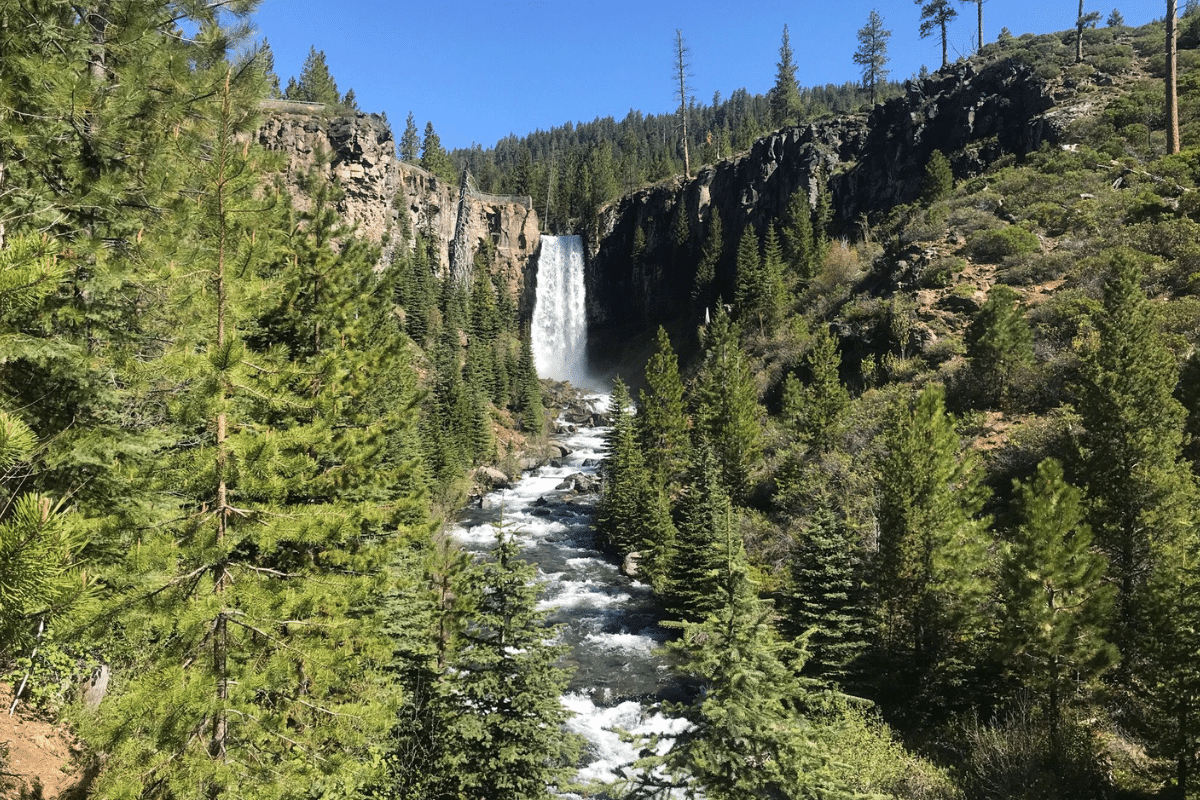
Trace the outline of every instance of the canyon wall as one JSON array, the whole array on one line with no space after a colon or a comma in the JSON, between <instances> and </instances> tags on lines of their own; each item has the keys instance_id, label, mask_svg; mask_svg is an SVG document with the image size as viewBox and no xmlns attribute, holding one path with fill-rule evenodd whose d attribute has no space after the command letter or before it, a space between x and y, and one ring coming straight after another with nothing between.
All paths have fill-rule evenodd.
<instances>
[{"instance_id":1,"label":"canyon wall","mask_svg":"<svg viewBox=\"0 0 1200 800\"><path fill-rule=\"evenodd\" d=\"M393 134L386 120L376 114L328 115L321 106L265 102L264 117L257 139L265 149L283 154L282 175L295 204L303 209L310 203L309 184L313 175L335 182L343 193L336 206L345 220L357 227L359 234L382 247L380 268L389 264L395 247L412 246L412 241L400 241L405 220L409 231L431 235L436 244L439 275L451 270L465 275L476 253L489 241L495 246L494 270L503 276L531 315L536 254L540 238L538 217L529 198L484 195L467 186L452 185L421 168L398 159Z\"/></svg>"},{"instance_id":2,"label":"canyon wall","mask_svg":"<svg viewBox=\"0 0 1200 800\"><path fill-rule=\"evenodd\" d=\"M757 141L749 152L700 170L692 180L674 179L628 195L602 208L595 223L585 230L590 350L603 368L620 358L610 343L626 341L635 331L653 330L661 323L681 329L701 324L704 312L690 300L696 265L712 213L722 216L724 255L718 270L718 284L732 288L736 245L747 224L762 234L769 223L782 216L794 192L803 191L814 205L821 181L829 190L837 227L852 236L859 218L918 198L929 156L937 149L948 155L957 179L977 174L1003 155L1022 156L1059 137L1065 124L1055 109L1054 93L1027 64L1008 58L981 67L966 61L921 80L907 82L904 95L875 106L869 114L829 119L779 131ZM687 223L687 239L682 248L673 243L672 224L676 213ZM640 228L646 244L639 259L633 259L634 236Z\"/></svg>"}]
</instances>

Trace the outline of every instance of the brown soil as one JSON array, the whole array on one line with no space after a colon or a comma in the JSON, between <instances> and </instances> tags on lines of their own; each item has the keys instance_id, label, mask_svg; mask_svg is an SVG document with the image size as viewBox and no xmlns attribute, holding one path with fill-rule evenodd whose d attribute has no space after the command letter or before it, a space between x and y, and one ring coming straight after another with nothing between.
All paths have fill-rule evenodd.
<instances>
[{"instance_id":1,"label":"brown soil","mask_svg":"<svg viewBox=\"0 0 1200 800\"><path fill-rule=\"evenodd\" d=\"M0 798L21 798L24 791L28 797L42 797L46 800L82 796L84 772L79 763L81 751L77 741L64 726L54 724L39 717L24 703L18 705L13 717L8 712L12 702L12 686L0 683L0 744L7 746L7 756L0 759ZM37 794L37 786L41 786L41 795Z\"/></svg>"}]
</instances>

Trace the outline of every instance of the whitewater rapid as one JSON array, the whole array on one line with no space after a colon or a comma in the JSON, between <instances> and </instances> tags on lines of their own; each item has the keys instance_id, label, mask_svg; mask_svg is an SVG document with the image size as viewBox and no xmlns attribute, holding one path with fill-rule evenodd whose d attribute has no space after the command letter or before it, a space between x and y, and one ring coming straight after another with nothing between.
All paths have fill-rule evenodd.
<instances>
[{"instance_id":1,"label":"whitewater rapid","mask_svg":"<svg viewBox=\"0 0 1200 800\"><path fill-rule=\"evenodd\" d=\"M649 586L621 574L618 564L598 553L592 515L598 496L560 487L574 475L595 476L602 454L604 428L581 428L555 439L570 451L569 455L527 473L510 488L493 492L484 498L480 508L467 510L450 534L467 550L484 554L494 546L494 523L502 511L507 529L514 530L524 558L536 565L542 593L538 606L548 612L550 623L563 625L562 640L572 647L565 664L575 671L562 702L574 714L568 727L584 736L588 744L578 780L586 784L606 783L618 779L618 770L633 763L637 756L634 745L622 741L617 729L634 734L676 734L684 723L655 714L650 707L658 699L675 696L675 688L666 661L656 652L666 640ZM603 408L607 397L593 395L592 402Z\"/></svg>"}]
</instances>

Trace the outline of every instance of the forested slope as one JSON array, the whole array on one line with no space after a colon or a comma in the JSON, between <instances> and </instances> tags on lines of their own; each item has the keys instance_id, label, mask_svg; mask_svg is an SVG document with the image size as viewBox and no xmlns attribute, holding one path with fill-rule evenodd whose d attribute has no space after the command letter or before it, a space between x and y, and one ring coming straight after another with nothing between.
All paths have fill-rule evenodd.
<instances>
[{"instance_id":1,"label":"forested slope","mask_svg":"<svg viewBox=\"0 0 1200 800\"><path fill-rule=\"evenodd\" d=\"M716 742L743 741L805 767L812 792L876 791L903 796L1035 797L1194 796L1200 690L1197 589L1196 356L1200 305L1196 298L1198 93L1194 13L1181 20L1180 153L1164 155L1162 25L1084 31L1082 59L1075 59L1076 32L1008 40L986 47L969 71L1013 59L1053 92L1062 127L1057 141L1034 152L980 160L980 148L931 152L911 201L839 220L829 198L857 165L825 177L814 196L804 186L775 217L734 226L718 212L663 254L665 219L654 220L660 246L648 260L691 276L691 318L712 321L660 332L633 414L619 415L611 439L601 527L614 551L638 551L639 563L681 629L683 664L709 691L683 709L707 743L674 755L663 764L676 783L726 787L727 776L709 774ZM818 741L833 711L821 701L831 690L866 700L912 749L951 771L952 788L911 766L907 784L880 767L837 777L837 736L825 740L823 756L782 750L779 727L805 720ZM765 690L739 695L746 674L770 674L766 659L792 645L804 651L788 712L764 708ZM783 764L745 797L795 784ZM634 230L628 258L647 258L648 231ZM755 727L763 717L790 721ZM864 737L861 752L880 751Z\"/></svg>"}]
</instances>

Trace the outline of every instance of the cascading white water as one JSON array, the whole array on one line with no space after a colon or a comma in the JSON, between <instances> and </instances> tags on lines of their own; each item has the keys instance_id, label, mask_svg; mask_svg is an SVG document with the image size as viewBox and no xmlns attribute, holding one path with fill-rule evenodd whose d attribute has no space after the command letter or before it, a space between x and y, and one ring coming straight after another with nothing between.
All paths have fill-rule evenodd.
<instances>
[{"instance_id":1,"label":"cascading white water","mask_svg":"<svg viewBox=\"0 0 1200 800\"><path fill-rule=\"evenodd\" d=\"M540 377L568 381L578 387L592 387L594 382L589 373L586 348L587 338L583 254L582 239L578 236L542 236L537 271L537 289L531 335L536 369Z\"/></svg>"},{"instance_id":2,"label":"cascading white water","mask_svg":"<svg viewBox=\"0 0 1200 800\"><path fill-rule=\"evenodd\" d=\"M592 517L597 496L577 489L579 476L596 476L607 429L582 427L555 437L570 453L529 472L511 487L489 493L476 508L464 509L450 533L466 550L486 554L494 544L494 522L501 514L515 534L525 559L537 565L542 592L539 608L547 612L551 623L563 626L561 640L572 648L564 663L574 673L562 703L574 714L567 727L584 736L587 744L577 777L584 784L610 782L639 757L638 748L621 738L618 729L634 734L659 735L659 751L670 745L671 738L687 727L685 721L665 717L651 707L657 698L680 698L673 675L657 650L667 639L649 586L621 574L617 564L598 553ZM592 397L597 412L607 407L607 397Z\"/></svg>"}]
</instances>

